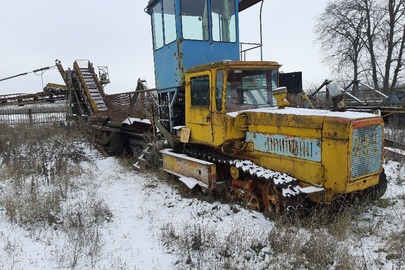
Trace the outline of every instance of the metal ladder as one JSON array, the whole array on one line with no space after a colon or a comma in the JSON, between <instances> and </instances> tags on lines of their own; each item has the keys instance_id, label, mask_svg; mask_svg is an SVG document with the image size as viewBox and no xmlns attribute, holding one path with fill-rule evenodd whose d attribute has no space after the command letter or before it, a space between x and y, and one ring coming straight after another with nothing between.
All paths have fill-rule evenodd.
<instances>
[{"instance_id":1,"label":"metal ladder","mask_svg":"<svg viewBox=\"0 0 405 270\"><path fill-rule=\"evenodd\" d=\"M141 153L138 157L136 162L133 165L134 169L135 169L139 171L148 166L148 159L150 159L151 152L153 148L154 147L152 143L148 143L146 148L143 149Z\"/></svg>"}]
</instances>

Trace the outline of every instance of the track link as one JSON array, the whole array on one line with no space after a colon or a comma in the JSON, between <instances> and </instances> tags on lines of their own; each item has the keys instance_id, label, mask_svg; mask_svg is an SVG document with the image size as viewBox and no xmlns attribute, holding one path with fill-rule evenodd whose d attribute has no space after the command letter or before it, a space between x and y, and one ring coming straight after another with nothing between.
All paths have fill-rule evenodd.
<instances>
[{"instance_id":1,"label":"track link","mask_svg":"<svg viewBox=\"0 0 405 270\"><path fill-rule=\"evenodd\" d=\"M297 196L301 194L297 179L292 177L287 174L274 171L260 166L248 160L236 160L231 162L236 168L241 170L246 173L251 177L255 177L261 180L268 181L272 181L278 188L282 189L282 195L287 198Z\"/></svg>"},{"instance_id":2,"label":"track link","mask_svg":"<svg viewBox=\"0 0 405 270\"><path fill-rule=\"evenodd\" d=\"M189 156L211 162L223 167L229 168L232 180L227 194L230 201L240 200L246 203L248 206L257 210L263 210L267 212L272 212L276 214L280 214L294 211L301 206L307 195L302 192L297 179L285 173L277 172L258 165L249 160L234 159L223 154L200 150L199 151L186 149L185 154Z\"/></svg>"}]
</instances>

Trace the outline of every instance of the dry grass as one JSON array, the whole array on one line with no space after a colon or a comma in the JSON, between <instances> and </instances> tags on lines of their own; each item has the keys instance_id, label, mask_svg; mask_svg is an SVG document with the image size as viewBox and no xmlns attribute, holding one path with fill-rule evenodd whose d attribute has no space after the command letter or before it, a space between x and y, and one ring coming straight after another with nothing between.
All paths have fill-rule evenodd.
<instances>
[{"instance_id":1,"label":"dry grass","mask_svg":"<svg viewBox=\"0 0 405 270\"><path fill-rule=\"evenodd\" d=\"M382 218L373 220L383 212L373 213L377 207L381 212L393 206L394 202L388 198L383 198L374 203L372 207L365 204L343 208L338 211L326 211L317 208L308 217L291 219L276 219L269 222L269 227L258 233L248 225L237 222L225 230L212 221L211 216L215 209L196 209L193 213L194 219L190 222L177 222L169 221L161 226L160 239L168 252L177 255L176 269L359 269L366 268L370 269L379 267L379 262L370 263L365 254L374 252L364 245L362 239L369 237L379 237L386 240L380 251L386 255L386 259L394 263L394 269L401 269L405 268L404 229L399 229L385 236L383 220L391 218L388 214ZM83 133L59 127L34 130L21 126L17 127L0 127L0 166L2 195L0 199L0 206L5 212L10 221L30 230L35 230L40 227L51 228L63 234L67 239L65 249L57 252L62 268L75 268L82 262L91 267L96 267L103 245L100 233L102 224L111 220L113 217L108 205L94 193L78 194L82 185L76 181L95 180L81 165L83 161L89 161L85 148L91 144ZM4 245L7 256L18 261L18 244L10 240ZM120 158L122 166L130 168L133 161L124 156ZM246 210L236 206L229 206L230 215ZM143 187L152 190L158 185L153 181ZM158 176L151 177L156 180L164 177L159 170ZM257 221L253 218L247 221L253 224ZM393 179L399 185L398 179Z\"/></svg>"},{"instance_id":2,"label":"dry grass","mask_svg":"<svg viewBox=\"0 0 405 270\"><path fill-rule=\"evenodd\" d=\"M4 195L0 197L0 205L11 222L18 224L30 231L38 231L49 227L62 232L67 236L68 247L62 247L63 251L54 251L62 254L60 260L61 265L65 265L67 260L70 267L75 267L79 260L89 260L91 265L95 265L101 247L99 227L102 222L111 220L112 214L107 205L93 193L87 193L77 197L78 192L82 194L81 186L86 177L93 177L81 165L84 161L91 162L86 151L91 145L86 134L80 131L58 126L34 128L30 126L20 125L12 127L6 126L2 127L0 135L0 170L1 174L0 183L4 188Z\"/></svg>"},{"instance_id":3,"label":"dry grass","mask_svg":"<svg viewBox=\"0 0 405 270\"><path fill-rule=\"evenodd\" d=\"M405 240L405 230L403 230L398 232L394 232L389 235L388 241L385 247L385 251L387 252L387 259L392 259L396 260L396 261L395 269L404 269L405 267L405 244L404 246Z\"/></svg>"},{"instance_id":4,"label":"dry grass","mask_svg":"<svg viewBox=\"0 0 405 270\"><path fill-rule=\"evenodd\" d=\"M169 252L178 256L176 269L372 269L380 267L388 262L395 265L394 269L403 269L405 250L403 246L405 239L403 230L396 231L387 236L387 222L390 218L390 214L386 214L385 219L380 217L383 210L377 206L364 204L356 207L348 207L338 212L334 211L317 210L307 217L293 220L280 218L273 220L269 228L259 233L254 229L255 218L247 221L251 226L241 223L229 224L230 228L224 230L214 222L210 221L211 212L203 213L199 211L195 212L193 221L185 223L168 221L161 228L160 239ZM370 248L370 239L380 239L373 244ZM376 251L382 254L375 257ZM241 211L247 211L239 207Z\"/></svg>"}]
</instances>

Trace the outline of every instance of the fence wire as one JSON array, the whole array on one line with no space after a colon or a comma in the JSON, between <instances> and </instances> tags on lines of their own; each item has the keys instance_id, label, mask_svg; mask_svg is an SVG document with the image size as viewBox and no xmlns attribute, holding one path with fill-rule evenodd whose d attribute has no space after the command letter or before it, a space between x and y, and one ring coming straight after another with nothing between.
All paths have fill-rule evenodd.
<instances>
[{"instance_id":1,"label":"fence wire","mask_svg":"<svg viewBox=\"0 0 405 270\"><path fill-rule=\"evenodd\" d=\"M37 124L48 124L60 122L66 120L67 110L65 107L41 107L37 108L4 108L0 109L0 123L3 124L23 124L23 123L36 125Z\"/></svg>"}]
</instances>

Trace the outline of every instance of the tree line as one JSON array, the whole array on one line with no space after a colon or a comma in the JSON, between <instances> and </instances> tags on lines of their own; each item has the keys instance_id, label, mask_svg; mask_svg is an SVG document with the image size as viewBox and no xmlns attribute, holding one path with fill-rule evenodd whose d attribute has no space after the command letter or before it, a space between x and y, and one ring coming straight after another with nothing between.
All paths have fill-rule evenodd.
<instances>
[{"instance_id":1,"label":"tree line","mask_svg":"<svg viewBox=\"0 0 405 270\"><path fill-rule=\"evenodd\" d=\"M324 60L336 72L340 79L361 80L377 88L392 88L404 85L405 73L404 63L405 37L405 0L334 0L329 2L323 13L317 18L315 27L316 41L321 44Z\"/></svg>"}]
</instances>

